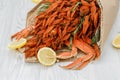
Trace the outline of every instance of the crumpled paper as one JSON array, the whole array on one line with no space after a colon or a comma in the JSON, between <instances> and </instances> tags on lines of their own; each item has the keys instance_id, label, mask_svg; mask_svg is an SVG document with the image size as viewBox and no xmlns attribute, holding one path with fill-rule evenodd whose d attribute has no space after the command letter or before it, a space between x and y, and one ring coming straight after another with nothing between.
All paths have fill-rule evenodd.
<instances>
[{"instance_id":1,"label":"crumpled paper","mask_svg":"<svg viewBox=\"0 0 120 80\"><path fill-rule=\"evenodd\" d=\"M100 41L100 47L101 51L102 51L104 44L110 31L110 29L111 29L117 14L118 8L118 0L110 0L112 1L104 0L97 0L99 5L100 6L102 11L101 14L101 31L100 36L101 34ZM34 25L35 17L36 15L37 17L37 12L38 12L40 5L39 7L40 3L36 5L32 10L28 12L27 17L26 23L26 27L28 27L32 25ZM32 57L34 58L30 58L25 61L27 62L37 62L36 58Z\"/></svg>"},{"instance_id":2,"label":"crumpled paper","mask_svg":"<svg viewBox=\"0 0 120 80\"><path fill-rule=\"evenodd\" d=\"M111 1L107 0L100 0L101 3L103 8L103 13L102 11L103 16L102 29L102 41L101 45L102 43L102 48L109 34L110 30L111 29L113 24L115 20L117 15L118 9L119 5L118 7L119 0L109 0Z\"/></svg>"}]
</instances>

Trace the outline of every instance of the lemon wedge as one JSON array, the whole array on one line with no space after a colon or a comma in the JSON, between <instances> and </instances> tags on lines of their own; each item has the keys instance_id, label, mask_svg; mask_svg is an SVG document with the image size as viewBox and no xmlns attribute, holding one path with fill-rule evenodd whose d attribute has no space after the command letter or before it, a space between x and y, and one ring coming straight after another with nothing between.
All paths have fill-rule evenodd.
<instances>
[{"instance_id":1,"label":"lemon wedge","mask_svg":"<svg viewBox=\"0 0 120 80\"><path fill-rule=\"evenodd\" d=\"M13 49L17 49L23 47L27 42L27 40L25 38L21 38L21 39L17 41L18 40L15 40L8 45L8 48Z\"/></svg>"},{"instance_id":2,"label":"lemon wedge","mask_svg":"<svg viewBox=\"0 0 120 80\"><path fill-rule=\"evenodd\" d=\"M36 3L36 4L42 1L43 0L32 0L32 2Z\"/></svg>"},{"instance_id":3,"label":"lemon wedge","mask_svg":"<svg viewBox=\"0 0 120 80\"><path fill-rule=\"evenodd\" d=\"M56 60L56 55L55 51L48 47L44 47L44 48L39 49L37 56L38 60L41 64L46 66L50 66L54 64L55 64Z\"/></svg>"},{"instance_id":4,"label":"lemon wedge","mask_svg":"<svg viewBox=\"0 0 120 80\"><path fill-rule=\"evenodd\" d=\"M120 35L117 35L114 40L113 39L112 45L117 48L120 48Z\"/></svg>"}]
</instances>

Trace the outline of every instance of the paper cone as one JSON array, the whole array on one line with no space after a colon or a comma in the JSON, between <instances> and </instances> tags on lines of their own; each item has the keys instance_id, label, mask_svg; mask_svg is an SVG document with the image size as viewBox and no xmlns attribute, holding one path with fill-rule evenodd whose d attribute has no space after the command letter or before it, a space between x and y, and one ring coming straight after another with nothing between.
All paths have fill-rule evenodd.
<instances>
[{"instance_id":1,"label":"paper cone","mask_svg":"<svg viewBox=\"0 0 120 80\"><path fill-rule=\"evenodd\" d=\"M105 43L105 39L106 40L112 26L116 17L118 9L118 0L112 0L108 2L108 0L97 0L99 5L101 9L101 24L100 28L101 26L100 30L101 28L100 32L101 30L100 34L101 38L100 36L100 44L99 44L101 51L102 51L104 43ZM26 23L26 27L28 27L34 25L35 17L36 15L37 17L37 11L38 13L39 9L41 3L40 3L36 5L32 10L28 12ZM37 62L37 59L34 57L26 59L26 62Z\"/></svg>"},{"instance_id":2,"label":"paper cone","mask_svg":"<svg viewBox=\"0 0 120 80\"><path fill-rule=\"evenodd\" d=\"M101 27L102 27L102 31L101 36L102 34L101 38L102 42L101 40L101 48L103 48L105 42L108 36L114 22L117 15L118 9L119 5L118 7L119 0L110 0L112 1L104 0L100 0L101 3L103 7L103 12L102 13L103 17Z\"/></svg>"}]
</instances>

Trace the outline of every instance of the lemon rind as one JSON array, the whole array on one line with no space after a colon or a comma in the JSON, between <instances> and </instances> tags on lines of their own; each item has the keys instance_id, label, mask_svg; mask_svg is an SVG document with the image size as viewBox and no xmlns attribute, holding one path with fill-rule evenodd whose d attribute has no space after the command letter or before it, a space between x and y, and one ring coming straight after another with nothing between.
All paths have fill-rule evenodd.
<instances>
[{"instance_id":1,"label":"lemon rind","mask_svg":"<svg viewBox=\"0 0 120 80\"><path fill-rule=\"evenodd\" d=\"M37 55L38 59L38 60L42 65L47 66L51 66L55 64L56 60L56 54L52 49L48 47L43 47L45 48L42 48L39 50ZM53 61L54 62L48 63L50 64L43 62L45 61L41 60L40 56L39 58L39 54L42 50L46 50L44 49L49 49L51 52L52 50L52 52L55 57Z\"/></svg>"},{"instance_id":2,"label":"lemon rind","mask_svg":"<svg viewBox=\"0 0 120 80\"><path fill-rule=\"evenodd\" d=\"M115 42L119 37L120 39L120 35L117 35L113 41L112 40L112 45L116 48L120 48L120 44L116 44Z\"/></svg>"},{"instance_id":3,"label":"lemon rind","mask_svg":"<svg viewBox=\"0 0 120 80\"><path fill-rule=\"evenodd\" d=\"M23 38L19 39L24 41L23 42L23 43L17 45L13 45L14 42L13 42L9 44L8 43L8 48L13 49L17 49L23 47L27 42L27 40ZM19 41L18 40L18 42L19 42Z\"/></svg>"}]
</instances>

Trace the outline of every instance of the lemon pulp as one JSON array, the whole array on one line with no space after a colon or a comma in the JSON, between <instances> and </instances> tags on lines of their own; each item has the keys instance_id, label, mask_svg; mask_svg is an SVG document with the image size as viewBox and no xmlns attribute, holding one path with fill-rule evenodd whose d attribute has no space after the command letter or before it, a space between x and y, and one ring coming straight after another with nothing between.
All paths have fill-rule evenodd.
<instances>
[{"instance_id":1,"label":"lemon pulp","mask_svg":"<svg viewBox=\"0 0 120 80\"><path fill-rule=\"evenodd\" d=\"M117 35L113 41L112 43L114 47L119 48L120 48L120 35Z\"/></svg>"},{"instance_id":2,"label":"lemon pulp","mask_svg":"<svg viewBox=\"0 0 120 80\"><path fill-rule=\"evenodd\" d=\"M17 49L23 47L27 42L27 40L25 38L21 38L21 39L17 41L18 40L15 40L8 45L8 48L13 49Z\"/></svg>"},{"instance_id":3,"label":"lemon pulp","mask_svg":"<svg viewBox=\"0 0 120 80\"><path fill-rule=\"evenodd\" d=\"M49 66L53 65L56 61L56 55L55 51L48 47L43 47L45 48L42 48L39 50L37 55L38 59L38 60L42 65Z\"/></svg>"},{"instance_id":4,"label":"lemon pulp","mask_svg":"<svg viewBox=\"0 0 120 80\"><path fill-rule=\"evenodd\" d=\"M32 0L32 2L37 3L41 2L43 0Z\"/></svg>"}]
</instances>

